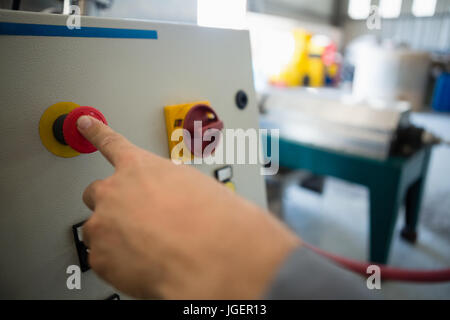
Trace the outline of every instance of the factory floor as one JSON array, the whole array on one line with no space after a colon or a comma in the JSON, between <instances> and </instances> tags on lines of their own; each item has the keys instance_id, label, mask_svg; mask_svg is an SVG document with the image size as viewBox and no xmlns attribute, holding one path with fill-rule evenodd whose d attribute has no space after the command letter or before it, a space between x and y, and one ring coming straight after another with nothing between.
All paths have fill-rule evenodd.
<instances>
[{"instance_id":1,"label":"factory floor","mask_svg":"<svg viewBox=\"0 0 450 320\"><path fill-rule=\"evenodd\" d=\"M267 179L270 210L281 217L288 225L306 241L325 250L351 258L362 260L367 259L368 237L368 191L365 187L329 177L325 181L323 193L319 194L299 186L299 182L306 173L297 171L285 173ZM421 212L417 243L412 245L404 241L399 234L404 222L403 209L400 211L390 253L389 265L402 268L429 269L450 268L450 147L436 146L433 150ZM391 299L450 299L450 282L437 284L423 284L399 282L382 282L382 289L386 298ZM450 140L450 114L429 113L413 113L412 118L414 123Z\"/></svg>"}]
</instances>

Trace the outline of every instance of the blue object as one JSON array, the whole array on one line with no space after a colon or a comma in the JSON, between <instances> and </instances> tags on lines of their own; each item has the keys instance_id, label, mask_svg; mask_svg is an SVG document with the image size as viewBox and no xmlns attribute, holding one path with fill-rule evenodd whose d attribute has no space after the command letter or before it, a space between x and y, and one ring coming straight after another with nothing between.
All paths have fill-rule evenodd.
<instances>
[{"instance_id":1,"label":"blue object","mask_svg":"<svg viewBox=\"0 0 450 320\"><path fill-rule=\"evenodd\" d=\"M437 111L445 111L450 112L450 73L443 72L439 77L436 83L434 90L432 104L433 109Z\"/></svg>"},{"instance_id":2,"label":"blue object","mask_svg":"<svg viewBox=\"0 0 450 320\"><path fill-rule=\"evenodd\" d=\"M113 38L136 39L157 39L158 35L156 30L130 29L111 28L89 27L84 27L82 26L78 29L70 29L66 26L58 25L28 24L24 23L18 23L0 22L0 35L32 36L64 37L76 37L99 38Z\"/></svg>"}]
</instances>

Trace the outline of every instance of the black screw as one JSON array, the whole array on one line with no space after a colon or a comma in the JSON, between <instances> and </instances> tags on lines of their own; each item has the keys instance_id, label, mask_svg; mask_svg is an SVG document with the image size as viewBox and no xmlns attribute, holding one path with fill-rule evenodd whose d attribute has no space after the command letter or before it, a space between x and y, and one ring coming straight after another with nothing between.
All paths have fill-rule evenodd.
<instances>
[{"instance_id":1,"label":"black screw","mask_svg":"<svg viewBox=\"0 0 450 320\"><path fill-rule=\"evenodd\" d=\"M242 90L240 90L236 93L235 100L236 104L239 109L243 109L247 106L248 102L248 98L246 93Z\"/></svg>"}]
</instances>

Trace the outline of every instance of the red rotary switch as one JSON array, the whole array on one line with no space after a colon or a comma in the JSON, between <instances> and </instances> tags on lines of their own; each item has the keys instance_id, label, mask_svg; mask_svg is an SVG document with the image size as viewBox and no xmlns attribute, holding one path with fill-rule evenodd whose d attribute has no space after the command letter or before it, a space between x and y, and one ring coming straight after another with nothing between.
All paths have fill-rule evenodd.
<instances>
[{"instance_id":1,"label":"red rotary switch","mask_svg":"<svg viewBox=\"0 0 450 320\"><path fill-rule=\"evenodd\" d=\"M95 118L101 121L105 124L108 124L103 114L98 110L92 107L88 106L82 106L72 110L65 118L62 128L64 139L67 144L72 148L77 151L81 153L92 153L98 150L86 139L80 134L77 128L77 122L78 118L84 115L90 116Z\"/></svg>"},{"instance_id":2,"label":"red rotary switch","mask_svg":"<svg viewBox=\"0 0 450 320\"><path fill-rule=\"evenodd\" d=\"M221 130L223 129L223 122L218 117L214 110L209 106L205 104L199 104L192 107L187 113L184 119L184 123L183 128L190 133L190 139L185 139L185 142L190 151L197 157L209 156L214 151L216 146L218 145L220 136L214 136L214 131ZM209 149L209 154L205 154L205 148L211 144L213 145Z\"/></svg>"}]
</instances>

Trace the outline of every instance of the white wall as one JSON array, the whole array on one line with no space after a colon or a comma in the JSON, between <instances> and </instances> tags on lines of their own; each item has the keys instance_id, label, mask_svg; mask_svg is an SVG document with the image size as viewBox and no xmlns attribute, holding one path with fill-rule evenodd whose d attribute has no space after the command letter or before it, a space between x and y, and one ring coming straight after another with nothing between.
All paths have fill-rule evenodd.
<instances>
[{"instance_id":1,"label":"white wall","mask_svg":"<svg viewBox=\"0 0 450 320\"><path fill-rule=\"evenodd\" d=\"M381 30L368 30L365 20L352 20L347 16L348 0L345 0L342 8L341 17L344 21L343 26L343 43L347 44L354 39L362 35L369 34L379 36L384 39L391 38L398 42L406 43L415 48L441 51L450 50L450 0L437 0L436 7L436 12L434 17L417 18L412 15L411 11L413 0L402 0L401 16L397 19L381 19ZM379 5L379 0L372 0L371 5Z\"/></svg>"},{"instance_id":2,"label":"white wall","mask_svg":"<svg viewBox=\"0 0 450 320\"><path fill-rule=\"evenodd\" d=\"M115 0L111 8L99 11L99 16L105 17L130 18L156 20L171 21L191 23L197 23L197 0Z\"/></svg>"},{"instance_id":3,"label":"white wall","mask_svg":"<svg viewBox=\"0 0 450 320\"><path fill-rule=\"evenodd\" d=\"M334 5L334 0L248 0L248 7L249 11L274 15L278 15L294 19L303 22L311 22L329 24L333 13Z\"/></svg>"},{"instance_id":4,"label":"white wall","mask_svg":"<svg viewBox=\"0 0 450 320\"><path fill-rule=\"evenodd\" d=\"M197 0L114 0L110 8L103 10L97 10L93 0L87 0L88 15L118 18L125 18L153 20L170 21L188 23L197 23ZM21 5L20 10L29 11L41 11L50 8L54 8L53 12L61 13L63 0L21 0ZM12 4L12 0L0 0L0 8L5 9L10 9Z\"/></svg>"}]
</instances>

